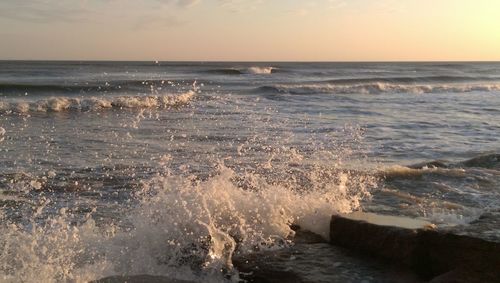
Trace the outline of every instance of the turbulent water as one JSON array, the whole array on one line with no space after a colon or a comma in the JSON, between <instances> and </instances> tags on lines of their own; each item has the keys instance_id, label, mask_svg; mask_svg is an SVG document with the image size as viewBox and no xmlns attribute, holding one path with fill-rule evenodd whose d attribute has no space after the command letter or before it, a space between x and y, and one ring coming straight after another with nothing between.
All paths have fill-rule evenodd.
<instances>
[{"instance_id":1,"label":"turbulent water","mask_svg":"<svg viewBox=\"0 0 500 283\"><path fill-rule=\"evenodd\" d=\"M150 274L204 282L238 281L239 273L231 267L233 257L268 250L273 251L294 245L292 223L327 238L330 214L362 210L424 218L442 227L460 226L465 231L499 241L500 227L483 220L500 216L500 63L190 63L142 62L25 62L5 61L0 65L0 282L84 282L112 275Z\"/></svg>"}]
</instances>

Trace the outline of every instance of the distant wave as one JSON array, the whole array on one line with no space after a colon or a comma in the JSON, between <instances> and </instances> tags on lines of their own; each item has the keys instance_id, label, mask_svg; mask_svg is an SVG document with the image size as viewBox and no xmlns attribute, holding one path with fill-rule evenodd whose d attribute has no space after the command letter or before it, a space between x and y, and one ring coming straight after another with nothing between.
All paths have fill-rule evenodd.
<instances>
[{"instance_id":1,"label":"distant wave","mask_svg":"<svg viewBox=\"0 0 500 283\"><path fill-rule=\"evenodd\" d=\"M275 68L271 67L251 67L247 69L248 72L252 74L269 74L273 73L273 70L277 70Z\"/></svg>"},{"instance_id":2,"label":"distant wave","mask_svg":"<svg viewBox=\"0 0 500 283\"><path fill-rule=\"evenodd\" d=\"M412 93L416 94L431 93L461 93L477 91L489 92L492 91L500 91L500 83L482 84L474 84L402 84L392 83L374 82L372 83L338 84L326 83L286 84L282 84L262 86L252 90L257 93L292 94L316 94L320 93L337 94L371 94L394 93Z\"/></svg>"},{"instance_id":3,"label":"distant wave","mask_svg":"<svg viewBox=\"0 0 500 283\"><path fill-rule=\"evenodd\" d=\"M224 75L242 75L246 74L263 75L268 75L276 72L280 69L268 66L266 67L262 67L252 66L254 67L242 68L230 68L214 69L206 71L208 73Z\"/></svg>"},{"instance_id":4,"label":"distant wave","mask_svg":"<svg viewBox=\"0 0 500 283\"><path fill-rule=\"evenodd\" d=\"M146 108L163 108L176 107L188 104L192 100L195 95L195 91L189 91L179 95L124 96L108 97L94 97L82 98L60 97L55 97L34 101L11 101L13 102L0 101L0 113L21 113L44 112L80 111L90 111L103 109Z\"/></svg>"},{"instance_id":5,"label":"distant wave","mask_svg":"<svg viewBox=\"0 0 500 283\"><path fill-rule=\"evenodd\" d=\"M448 76L441 75L437 76L415 76L387 77L376 77L354 78L333 79L333 80L322 81L321 83L344 84L355 84L378 83L394 83L407 84L430 83L447 83L470 82L477 82L496 81L500 81L500 77L494 77L458 76Z\"/></svg>"}]
</instances>

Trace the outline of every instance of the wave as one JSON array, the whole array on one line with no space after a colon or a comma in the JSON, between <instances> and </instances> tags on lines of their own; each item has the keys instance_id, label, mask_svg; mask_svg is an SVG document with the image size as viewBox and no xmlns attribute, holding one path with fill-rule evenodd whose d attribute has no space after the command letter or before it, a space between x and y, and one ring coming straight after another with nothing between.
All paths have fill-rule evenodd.
<instances>
[{"instance_id":1,"label":"wave","mask_svg":"<svg viewBox=\"0 0 500 283\"><path fill-rule=\"evenodd\" d=\"M429 167L415 168L405 166L395 165L397 166L392 166L383 170L379 173L381 177L388 181L406 179L410 179L419 178L423 176L429 175L454 178L459 177L467 177L467 172L462 169L458 168Z\"/></svg>"},{"instance_id":2,"label":"wave","mask_svg":"<svg viewBox=\"0 0 500 283\"><path fill-rule=\"evenodd\" d=\"M500 153L492 153L490 154L480 155L466 160L464 161L452 162L444 160L433 160L405 166L396 166L390 167L380 172L379 174L389 178L398 177L409 177L420 176L426 174L438 174L450 176L464 176L466 172L463 169L475 169L473 168L485 169L500 170Z\"/></svg>"},{"instance_id":3,"label":"wave","mask_svg":"<svg viewBox=\"0 0 500 283\"><path fill-rule=\"evenodd\" d=\"M267 75L275 73L279 70L278 68L270 67L262 67L252 66L254 67L242 68L230 68L216 69L205 71L208 73L224 75L243 75L247 74L260 75Z\"/></svg>"},{"instance_id":4,"label":"wave","mask_svg":"<svg viewBox=\"0 0 500 283\"><path fill-rule=\"evenodd\" d=\"M473 158L457 164L458 166L473 167L479 168L494 169L500 169L500 154L489 154L487 155L483 155L476 157Z\"/></svg>"},{"instance_id":5,"label":"wave","mask_svg":"<svg viewBox=\"0 0 500 283\"><path fill-rule=\"evenodd\" d=\"M355 84L378 83L408 84L429 83L444 83L467 82L486 82L490 81L494 82L500 80L500 77L486 77L464 76L449 76L442 75L438 76L424 76L390 77L378 77L356 78L335 79L331 80L323 81L320 83L343 84Z\"/></svg>"},{"instance_id":6,"label":"wave","mask_svg":"<svg viewBox=\"0 0 500 283\"><path fill-rule=\"evenodd\" d=\"M252 74L272 74L276 69L272 67L251 67L247 69L248 72Z\"/></svg>"},{"instance_id":7,"label":"wave","mask_svg":"<svg viewBox=\"0 0 500 283\"><path fill-rule=\"evenodd\" d=\"M483 92L500 91L500 84L426 84L396 84L392 83L372 82L374 83L352 84L311 83L301 84L293 84L287 85L283 84L263 86L254 89L253 92L260 93L291 94L303 95L306 94L376 94L391 93L411 93L415 94L434 93L462 93L479 91Z\"/></svg>"},{"instance_id":8,"label":"wave","mask_svg":"<svg viewBox=\"0 0 500 283\"><path fill-rule=\"evenodd\" d=\"M121 96L99 97L78 98L64 97L53 97L36 101L0 101L0 113L21 113L44 112L79 111L91 111L104 109L145 108L163 108L176 107L188 104L195 96L195 91L189 91L185 93L177 95L160 95L138 96Z\"/></svg>"},{"instance_id":9,"label":"wave","mask_svg":"<svg viewBox=\"0 0 500 283\"><path fill-rule=\"evenodd\" d=\"M437 168L475 168L496 169L500 169L500 153L492 153L490 154L486 154L477 156L464 161L457 162L453 163L442 160L437 160L428 162L420 163L408 166L409 168L414 169Z\"/></svg>"},{"instance_id":10,"label":"wave","mask_svg":"<svg viewBox=\"0 0 500 283\"><path fill-rule=\"evenodd\" d=\"M476 191L480 190L487 191L491 188L496 188L490 192L495 192L499 181L500 173L500 154L496 153L480 155L464 161L458 161L434 160L405 166L401 165L396 165L381 169L376 175L388 182L396 183L403 182L404 186L410 188L415 188L415 191L421 191L443 182L452 182L456 185L450 186L442 186L438 188L441 190L449 190L453 188L461 188L461 194L467 191L466 187L469 187L470 191ZM479 182L480 185L475 186L473 182Z\"/></svg>"},{"instance_id":11,"label":"wave","mask_svg":"<svg viewBox=\"0 0 500 283\"><path fill-rule=\"evenodd\" d=\"M237 280L237 271L232 268L233 254L244 255L259 251L279 249L291 245L295 234L290 225L294 224L328 238L331 213L347 213L359 207L360 201L370 186L365 178L358 178L347 172L337 172L336 180L320 178L325 172L313 170L309 172L313 185L306 191L267 181L265 176L249 173L241 175L221 164L219 170L208 179L195 181L191 178L177 175L156 177L142 181L142 189L137 194L138 204L122 215L124 226L103 223L100 227L93 219L91 210L78 225L71 221L71 210L62 207L55 215L43 222L32 221L27 228L3 218L0 210L0 244L3 248L0 258L0 273L6 282L86 282L112 275L132 275L141 274L158 275L200 282L224 282L230 276ZM32 210L34 214L32 219L37 219L47 205L43 202L40 208Z\"/></svg>"},{"instance_id":12,"label":"wave","mask_svg":"<svg viewBox=\"0 0 500 283\"><path fill-rule=\"evenodd\" d=\"M465 161L453 162L442 160L430 161L407 166L396 165L380 169L376 175L385 183L379 197L375 194L374 198L378 198L380 203L385 205L387 210L391 210L398 214L402 213L413 216L423 215L427 218L440 225L450 226L467 224L478 219L482 214L492 211L498 211L500 198L498 187L500 183L500 154L491 154L473 158ZM492 237L498 241L498 234Z\"/></svg>"}]
</instances>

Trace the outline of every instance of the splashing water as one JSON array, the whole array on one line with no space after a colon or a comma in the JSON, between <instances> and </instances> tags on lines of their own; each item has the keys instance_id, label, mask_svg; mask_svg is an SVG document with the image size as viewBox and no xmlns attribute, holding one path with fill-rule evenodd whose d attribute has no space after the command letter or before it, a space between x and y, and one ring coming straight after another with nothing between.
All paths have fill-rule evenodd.
<instances>
[{"instance_id":1,"label":"splashing water","mask_svg":"<svg viewBox=\"0 0 500 283\"><path fill-rule=\"evenodd\" d=\"M203 282L238 281L238 272L232 269L232 258L236 255L243 255L261 250L278 249L293 244L293 232L289 225L296 224L327 238L331 213L349 212L359 207L361 199L368 196L368 190L376 185L376 180L371 176L319 165L295 172L275 167L268 168L274 177L270 178L269 170L266 174L249 171L240 174L220 163L217 172L205 179L194 176L184 176L167 173L142 181L142 188L135 196L137 202L118 223L97 225L93 218L96 210L89 212L79 224L72 223L73 215L64 208L55 216L43 221L36 220L45 207L40 205L27 225L12 222L3 215L0 242L3 251L0 255L0 271L5 282L56 282L65 281L84 282L112 275L150 274ZM311 161L292 149L294 163L299 160L305 164Z\"/></svg>"},{"instance_id":2,"label":"splashing water","mask_svg":"<svg viewBox=\"0 0 500 283\"><path fill-rule=\"evenodd\" d=\"M271 74L275 68L271 67L250 67L249 69L248 67L248 72L251 74Z\"/></svg>"}]
</instances>

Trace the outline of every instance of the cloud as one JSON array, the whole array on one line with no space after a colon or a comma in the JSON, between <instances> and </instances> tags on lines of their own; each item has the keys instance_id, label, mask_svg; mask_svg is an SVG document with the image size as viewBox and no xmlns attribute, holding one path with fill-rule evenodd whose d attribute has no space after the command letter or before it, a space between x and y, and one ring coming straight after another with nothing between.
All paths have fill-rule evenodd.
<instances>
[{"instance_id":1,"label":"cloud","mask_svg":"<svg viewBox=\"0 0 500 283\"><path fill-rule=\"evenodd\" d=\"M24 1L4 1L0 3L0 18L32 22L37 23L66 22L71 22L85 19L90 11L78 5L68 5L66 1L36 0L28 0Z\"/></svg>"},{"instance_id":2,"label":"cloud","mask_svg":"<svg viewBox=\"0 0 500 283\"><path fill-rule=\"evenodd\" d=\"M329 8L334 9L339 9L344 8L348 6L348 3L346 1L342 0L329 0Z\"/></svg>"},{"instance_id":3,"label":"cloud","mask_svg":"<svg viewBox=\"0 0 500 283\"><path fill-rule=\"evenodd\" d=\"M174 5L181 8L190 8L195 6L201 2L201 0L155 0L158 2L163 5L167 6L171 6Z\"/></svg>"},{"instance_id":4,"label":"cloud","mask_svg":"<svg viewBox=\"0 0 500 283\"><path fill-rule=\"evenodd\" d=\"M229 10L232 12L246 12L256 10L261 4L265 2L265 0L218 0L220 6Z\"/></svg>"},{"instance_id":5,"label":"cloud","mask_svg":"<svg viewBox=\"0 0 500 283\"><path fill-rule=\"evenodd\" d=\"M177 0L177 5L184 8L190 8L196 5L202 1L199 0Z\"/></svg>"},{"instance_id":6,"label":"cloud","mask_svg":"<svg viewBox=\"0 0 500 283\"><path fill-rule=\"evenodd\" d=\"M175 25L176 20L165 20L165 16L159 10L165 8L169 10L174 8L183 9L192 8L201 2L201 0L151 0L145 1L123 0L65 0L61 1L57 0L0 0L0 18L37 23L74 22L95 20L93 16L97 17L110 11L118 11L123 10L123 13L133 12L139 18L143 17L145 12L154 11L151 16L157 15L158 20Z\"/></svg>"}]
</instances>

